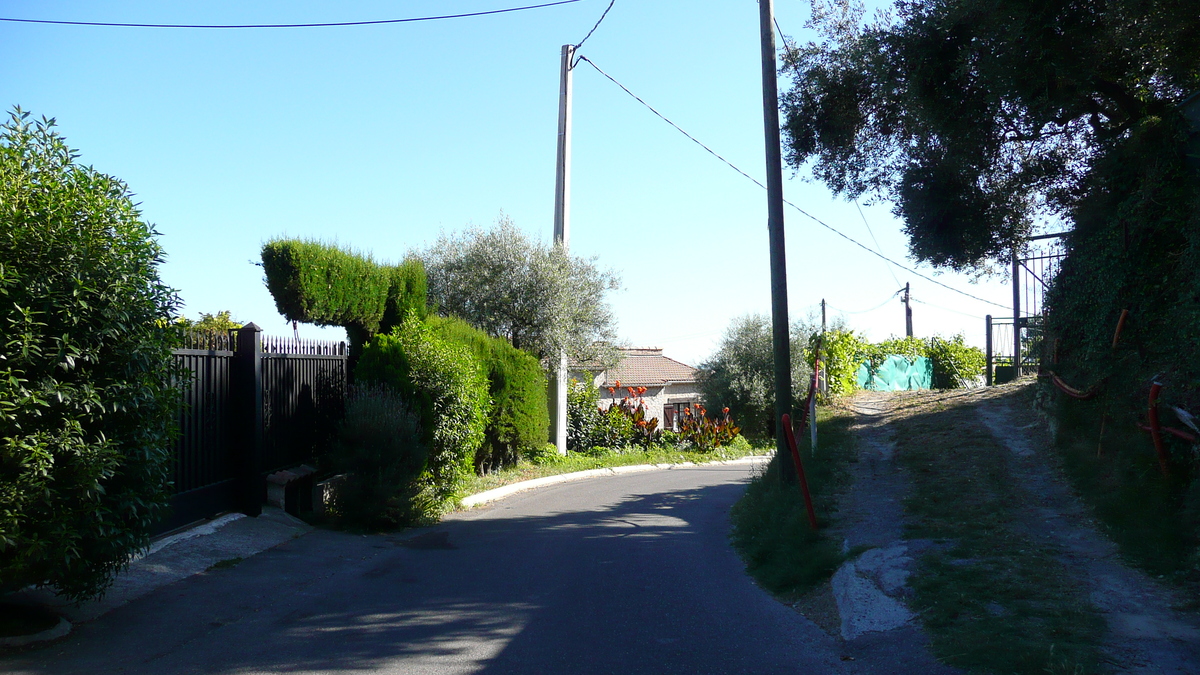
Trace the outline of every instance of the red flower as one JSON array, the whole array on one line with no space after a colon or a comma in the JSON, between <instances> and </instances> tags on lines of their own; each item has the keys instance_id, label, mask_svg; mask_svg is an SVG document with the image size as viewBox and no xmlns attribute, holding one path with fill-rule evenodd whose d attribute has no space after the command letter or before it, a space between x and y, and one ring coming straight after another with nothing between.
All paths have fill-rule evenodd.
<instances>
[{"instance_id":1,"label":"red flower","mask_svg":"<svg viewBox=\"0 0 1200 675\"><path fill-rule=\"evenodd\" d=\"M724 407L723 409L723 413L727 415L728 415L730 410L728 407Z\"/></svg>"},{"instance_id":2,"label":"red flower","mask_svg":"<svg viewBox=\"0 0 1200 675\"><path fill-rule=\"evenodd\" d=\"M615 382L615 386L617 387L621 387L620 380L616 380Z\"/></svg>"},{"instance_id":3,"label":"red flower","mask_svg":"<svg viewBox=\"0 0 1200 675\"><path fill-rule=\"evenodd\" d=\"M608 387L608 391L610 394L611 395L615 393L615 388L613 387Z\"/></svg>"},{"instance_id":4,"label":"red flower","mask_svg":"<svg viewBox=\"0 0 1200 675\"><path fill-rule=\"evenodd\" d=\"M644 394L647 390L647 388L643 386L638 388L638 394L640 395Z\"/></svg>"}]
</instances>

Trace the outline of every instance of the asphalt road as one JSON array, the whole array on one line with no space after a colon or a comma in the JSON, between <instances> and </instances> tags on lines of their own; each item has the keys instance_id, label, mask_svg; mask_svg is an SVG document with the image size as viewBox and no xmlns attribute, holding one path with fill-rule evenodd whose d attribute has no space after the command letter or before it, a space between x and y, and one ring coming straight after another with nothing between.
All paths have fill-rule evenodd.
<instances>
[{"instance_id":1,"label":"asphalt road","mask_svg":"<svg viewBox=\"0 0 1200 675\"><path fill-rule=\"evenodd\" d=\"M0 671L12 673L338 673L671 673L826 673L857 669L842 659L842 644L753 585L728 542L728 509L744 491L749 465L716 465L600 478L548 487L450 517L434 528L367 537L320 530L279 546L228 569L213 570L169 585L79 628L62 643L0 662Z\"/></svg>"}]
</instances>

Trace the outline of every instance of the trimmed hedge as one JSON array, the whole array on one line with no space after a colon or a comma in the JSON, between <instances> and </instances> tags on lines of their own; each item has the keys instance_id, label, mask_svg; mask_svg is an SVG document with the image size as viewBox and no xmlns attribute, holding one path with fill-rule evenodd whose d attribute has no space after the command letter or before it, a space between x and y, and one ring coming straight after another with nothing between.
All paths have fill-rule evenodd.
<instances>
[{"instance_id":1,"label":"trimmed hedge","mask_svg":"<svg viewBox=\"0 0 1200 675\"><path fill-rule=\"evenodd\" d=\"M485 433L485 441L475 455L476 472L485 472L513 464L522 456L533 456L540 451L548 435L549 421L545 374L536 358L530 354L514 347L505 339L492 337L457 318L430 317L427 321L435 332L449 340L469 348L483 366L488 378L493 405Z\"/></svg>"},{"instance_id":2,"label":"trimmed hedge","mask_svg":"<svg viewBox=\"0 0 1200 675\"><path fill-rule=\"evenodd\" d=\"M447 508L466 475L473 467L475 454L483 443L490 410L487 379L482 367L469 348L439 334L413 311L391 334L378 334L366 346L356 368L356 377L361 383L374 382L392 387L420 413L423 440L429 449L428 458L420 479L421 487L417 508L426 515L436 515Z\"/></svg>"},{"instance_id":3,"label":"trimmed hedge","mask_svg":"<svg viewBox=\"0 0 1200 675\"><path fill-rule=\"evenodd\" d=\"M371 257L314 240L276 239L263 245L262 256L266 284L276 303L278 311L288 320L327 326L343 326L350 340L352 358L356 358L374 334L391 332L411 311L422 319L427 313L427 284L423 264L413 257L395 266L376 263Z\"/></svg>"}]
</instances>

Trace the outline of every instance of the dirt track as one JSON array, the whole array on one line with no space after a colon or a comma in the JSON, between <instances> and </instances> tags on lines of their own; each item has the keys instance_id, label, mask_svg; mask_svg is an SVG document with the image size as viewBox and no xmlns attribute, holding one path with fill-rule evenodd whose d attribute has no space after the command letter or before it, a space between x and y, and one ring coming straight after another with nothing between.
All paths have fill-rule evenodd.
<instances>
[{"instance_id":1,"label":"dirt track","mask_svg":"<svg viewBox=\"0 0 1200 675\"><path fill-rule=\"evenodd\" d=\"M905 464L905 447L926 449L933 444L972 444L1002 456L989 458L1001 475L996 484L1003 486L1004 527L1015 535L1012 540L1048 553L1062 577L1062 588L1075 588L1086 613L1102 618L1098 659L1101 667L1119 672L1158 673L1200 673L1200 622L1195 614L1176 610L1184 601L1177 589L1169 588L1121 561L1115 545L1100 532L1087 507L1076 497L1058 466L1046 420L1034 410L1029 382L984 389L946 392L859 393L848 404L858 418L859 461L854 468L854 484L841 498L833 534L845 541L845 548L877 547L892 561L870 569L852 569L856 584L868 579L880 593L913 605L909 576L920 571L923 558L929 551L944 551L953 541L923 539L913 534L912 481ZM862 610L844 597L835 575L833 587L817 593L799 607L832 633L840 627L843 638L857 639L851 614ZM904 624L874 629L924 646L926 642L919 619ZM927 440L913 439L912 432L924 430ZM897 450L897 433L909 435ZM955 560L952 564L972 565L972 560ZM822 598L837 597L837 607Z\"/></svg>"}]
</instances>

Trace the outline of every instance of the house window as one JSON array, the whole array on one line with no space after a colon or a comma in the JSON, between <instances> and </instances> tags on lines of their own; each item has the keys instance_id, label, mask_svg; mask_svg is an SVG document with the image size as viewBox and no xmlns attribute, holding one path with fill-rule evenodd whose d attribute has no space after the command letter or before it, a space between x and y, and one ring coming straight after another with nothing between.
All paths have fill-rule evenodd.
<instances>
[{"instance_id":1,"label":"house window","mask_svg":"<svg viewBox=\"0 0 1200 675\"><path fill-rule=\"evenodd\" d=\"M678 431L678 418L679 406L675 404L668 404L663 406L663 415L662 428L674 431Z\"/></svg>"}]
</instances>

